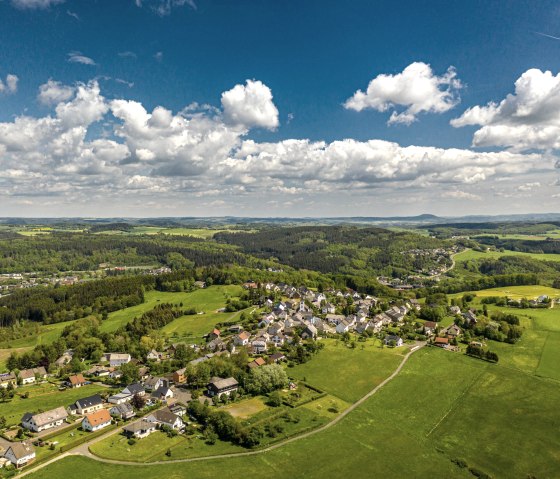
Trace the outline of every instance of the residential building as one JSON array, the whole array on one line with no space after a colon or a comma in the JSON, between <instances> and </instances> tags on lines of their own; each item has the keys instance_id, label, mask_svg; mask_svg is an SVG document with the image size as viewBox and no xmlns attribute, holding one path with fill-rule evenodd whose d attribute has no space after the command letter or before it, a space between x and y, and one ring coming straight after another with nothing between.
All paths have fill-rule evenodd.
<instances>
[{"instance_id":1,"label":"residential building","mask_svg":"<svg viewBox=\"0 0 560 479\"><path fill-rule=\"evenodd\" d=\"M184 427L184 423L180 416L176 415L166 408L167 409L157 410L152 413L145 418L146 421L157 424L161 426L167 426L173 428L171 429L180 430Z\"/></svg>"},{"instance_id":2,"label":"residential building","mask_svg":"<svg viewBox=\"0 0 560 479\"><path fill-rule=\"evenodd\" d=\"M35 414L29 413L24 414L21 421L23 427L33 432L38 432L59 426L64 423L65 419L69 416L64 407L59 407L49 411Z\"/></svg>"},{"instance_id":3,"label":"residential building","mask_svg":"<svg viewBox=\"0 0 560 479\"><path fill-rule=\"evenodd\" d=\"M110 425L112 420L110 413L107 409L101 409L86 415L82 422L82 428L86 431L93 432L104 428Z\"/></svg>"},{"instance_id":4,"label":"residential building","mask_svg":"<svg viewBox=\"0 0 560 479\"><path fill-rule=\"evenodd\" d=\"M232 392L237 391L239 385L237 381L232 377L227 378L223 379L221 378L215 377L212 378L207 387L208 391L208 395L212 397L215 396L221 397L224 394L230 395Z\"/></svg>"},{"instance_id":5,"label":"residential building","mask_svg":"<svg viewBox=\"0 0 560 479\"><path fill-rule=\"evenodd\" d=\"M98 394L77 400L75 403L78 414L83 415L91 413L101 409L103 406L103 400Z\"/></svg>"},{"instance_id":6,"label":"residential building","mask_svg":"<svg viewBox=\"0 0 560 479\"><path fill-rule=\"evenodd\" d=\"M17 468L23 467L35 459L36 455L33 446L27 440L22 442L15 442L10 444L5 453L4 456L6 458Z\"/></svg>"},{"instance_id":7,"label":"residential building","mask_svg":"<svg viewBox=\"0 0 560 479\"><path fill-rule=\"evenodd\" d=\"M123 428L123 432L127 437L142 438L149 436L151 433L155 432L157 427L157 423L153 422L149 422L143 419L128 425Z\"/></svg>"}]
</instances>

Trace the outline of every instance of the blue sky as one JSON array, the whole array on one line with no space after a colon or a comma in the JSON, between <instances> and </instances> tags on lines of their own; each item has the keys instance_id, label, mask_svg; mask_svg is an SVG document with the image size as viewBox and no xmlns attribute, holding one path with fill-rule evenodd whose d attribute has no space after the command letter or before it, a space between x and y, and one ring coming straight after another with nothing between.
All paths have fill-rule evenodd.
<instances>
[{"instance_id":1,"label":"blue sky","mask_svg":"<svg viewBox=\"0 0 560 479\"><path fill-rule=\"evenodd\" d=\"M301 1L121 0L115 1L0 0L0 154L2 215L92 215L96 216L221 215L298 216L412 214L420 213L453 214L557 211L560 197L555 167L557 148L555 137L560 119L548 113L556 108L560 50L560 39L560 4L556 2L442 2ZM384 75L362 101L349 101L379 75ZM37 95L50 80L50 101ZM499 104L508 94L514 97L498 111L487 103ZM476 106L484 111L465 117L462 113ZM156 107L161 121L148 123ZM138 104L144 124L138 127ZM200 107L182 110L196 101Z\"/></svg>"}]
</instances>

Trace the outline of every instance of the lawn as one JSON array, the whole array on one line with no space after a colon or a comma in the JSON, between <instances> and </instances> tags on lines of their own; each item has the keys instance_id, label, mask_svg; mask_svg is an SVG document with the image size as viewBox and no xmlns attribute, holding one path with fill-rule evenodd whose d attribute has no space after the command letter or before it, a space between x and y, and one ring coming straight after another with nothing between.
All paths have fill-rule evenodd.
<instances>
[{"instance_id":1,"label":"lawn","mask_svg":"<svg viewBox=\"0 0 560 479\"><path fill-rule=\"evenodd\" d=\"M16 394L12 400L7 402L0 402L0 415L6 418L8 425L19 424L20 420L24 413L50 410L60 406L66 407L73 403L78 399L92 395L109 389L101 385L93 384L74 389L67 389L63 391L59 391L57 386L50 383L33 385L18 388L15 390ZM17 395L29 392L29 398L23 399Z\"/></svg>"},{"instance_id":2,"label":"lawn","mask_svg":"<svg viewBox=\"0 0 560 479\"><path fill-rule=\"evenodd\" d=\"M324 340L325 348L319 352L317 356L306 363L294 367L287 370L289 375L306 382L348 402L354 402L378 384L394 370L402 359L402 355L409 350L404 347L391 349L387 348L381 349L379 341L369 339L366 343L358 342L355 349L348 348L344 343L334 340Z\"/></svg>"}]
</instances>

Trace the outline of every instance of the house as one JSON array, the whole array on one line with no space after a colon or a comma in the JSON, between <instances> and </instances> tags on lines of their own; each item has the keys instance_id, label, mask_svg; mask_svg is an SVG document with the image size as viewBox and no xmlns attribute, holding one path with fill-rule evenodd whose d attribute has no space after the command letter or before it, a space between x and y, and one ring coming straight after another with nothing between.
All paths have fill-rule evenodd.
<instances>
[{"instance_id":1,"label":"house","mask_svg":"<svg viewBox=\"0 0 560 479\"><path fill-rule=\"evenodd\" d=\"M226 349L226 344L218 337L208 342L206 346L208 350L216 352L222 351Z\"/></svg>"},{"instance_id":2,"label":"house","mask_svg":"<svg viewBox=\"0 0 560 479\"><path fill-rule=\"evenodd\" d=\"M448 338L440 337L436 337L434 341L434 345L438 347L444 348L444 349L448 347L449 345L449 340Z\"/></svg>"},{"instance_id":3,"label":"house","mask_svg":"<svg viewBox=\"0 0 560 479\"><path fill-rule=\"evenodd\" d=\"M208 334L207 338L210 341L220 337L221 333L219 329L215 328Z\"/></svg>"},{"instance_id":4,"label":"house","mask_svg":"<svg viewBox=\"0 0 560 479\"><path fill-rule=\"evenodd\" d=\"M459 315L461 314L461 310L459 306L450 306L449 309L450 313L455 315Z\"/></svg>"},{"instance_id":5,"label":"house","mask_svg":"<svg viewBox=\"0 0 560 479\"><path fill-rule=\"evenodd\" d=\"M172 390L168 387L165 385L161 386L152 392L151 397L154 399L163 401L167 399L172 398L174 394Z\"/></svg>"},{"instance_id":6,"label":"house","mask_svg":"<svg viewBox=\"0 0 560 479\"><path fill-rule=\"evenodd\" d=\"M338 334L342 334L348 332L350 329L350 325L346 319L343 319L338 323L336 327L336 331Z\"/></svg>"},{"instance_id":7,"label":"house","mask_svg":"<svg viewBox=\"0 0 560 479\"><path fill-rule=\"evenodd\" d=\"M245 346L249 343L250 333L246 331L244 331L235 336L234 340L234 344L237 346Z\"/></svg>"},{"instance_id":8,"label":"house","mask_svg":"<svg viewBox=\"0 0 560 479\"><path fill-rule=\"evenodd\" d=\"M110 353L106 355L107 359L108 360L111 367L118 367L122 365L122 364L126 364L130 362L131 358L130 354L116 353Z\"/></svg>"},{"instance_id":9,"label":"house","mask_svg":"<svg viewBox=\"0 0 560 479\"><path fill-rule=\"evenodd\" d=\"M337 325L342 321L345 320L345 316L344 315L332 314L327 314L326 317L326 319L330 324Z\"/></svg>"},{"instance_id":10,"label":"house","mask_svg":"<svg viewBox=\"0 0 560 479\"><path fill-rule=\"evenodd\" d=\"M228 328L229 333L238 334L242 332L243 331L243 327L240 325L233 325Z\"/></svg>"},{"instance_id":11,"label":"house","mask_svg":"<svg viewBox=\"0 0 560 479\"><path fill-rule=\"evenodd\" d=\"M75 403L78 414L83 415L91 413L101 409L103 406L103 399L97 394L81 399L77 400Z\"/></svg>"},{"instance_id":12,"label":"house","mask_svg":"<svg viewBox=\"0 0 560 479\"><path fill-rule=\"evenodd\" d=\"M165 408L166 409L157 410L152 413L145 418L146 421L157 424L161 426L167 426L171 428L176 430L180 430L184 428L184 423L181 417L171 412L169 409Z\"/></svg>"},{"instance_id":13,"label":"house","mask_svg":"<svg viewBox=\"0 0 560 479\"><path fill-rule=\"evenodd\" d=\"M129 385L124 389L123 389L122 393L129 394L132 396L136 395L143 396L145 395L145 390L143 385L139 383L134 383Z\"/></svg>"},{"instance_id":14,"label":"house","mask_svg":"<svg viewBox=\"0 0 560 479\"><path fill-rule=\"evenodd\" d=\"M426 321L423 326L424 334L427 336L431 336L436 333L437 324L436 322L430 321Z\"/></svg>"},{"instance_id":15,"label":"house","mask_svg":"<svg viewBox=\"0 0 560 479\"><path fill-rule=\"evenodd\" d=\"M17 380L16 376L12 373L8 373L4 373L0 374L0 387L5 388L6 388L11 384L14 388L17 387Z\"/></svg>"},{"instance_id":16,"label":"house","mask_svg":"<svg viewBox=\"0 0 560 479\"><path fill-rule=\"evenodd\" d=\"M447 335L453 337L458 337L461 333L462 335L462 330L457 325L453 324L454 325L449 326L445 331Z\"/></svg>"},{"instance_id":17,"label":"house","mask_svg":"<svg viewBox=\"0 0 560 479\"><path fill-rule=\"evenodd\" d=\"M196 281L195 280L194 285L196 288L202 288L200 289L206 288L206 283L202 281Z\"/></svg>"},{"instance_id":18,"label":"house","mask_svg":"<svg viewBox=\"0 0 560 479\"><path fill-rule=\"evenodd\" d=\"M144 383L144 387L146 391L150 391L155 390L164 385L167 385L167 381L164 379L160 377L156 377L150 376Z\"/></svg>"},{"instance_id":19,"label":"house","mask_svg":"<svg viewBox=\"0 0 560 479\"><path fill-rule=\"evenodd\" d=\"M156 431L157 423L149 422L143 419L128 425L123 428L123 433L128 437L140 438L144 438L148 436L152 433Z\"/></svg>"},{"instance_id":20,"label":"house","mask_svg":"<svg viewBox=\"0 0 560 479\"><path fill-rule=\"evenodd\" d=\"M107 409L102 409L86 415L82 422L82 428L83 430L91 432L99 430L111 425L112 419L110 414Z\"/></svg>"},{"instance_id":21,"label":"house","mask_svg":"<svg viewBox=\"0 0 560 479\"><path fill-rule=\"evenodd\" d=\"M132 395L128 393L121 392L121 393L116 394L108 397L107 401L112 404L118 405L126 403L132 400Z\"/></svg>"},{"instance_id":22,"label":"house","mask_svg":"<svg viewBox=\"0 0 560 479\"><path fill-rule=\"evenodd\" d=\"M281 333L277 333L271 337L271 341L275 344L274 345L278 347L283 345L284 344L286 340L286 336L285 335Z\"/></svg>"},{"instance_id":23,"label":"house","mask_svg":"<svg viewBox=\"0 0 560 479\"><path fill-rule=\"evenodd\" d=\"M27 413L22 417L21 423L23 427L33 432L38 432L59 426L64 422L68 415L64 407L59 407L55 409L37 414Z\"/></svg>"},{"instance_id":24,"label":"house","mask_svg":"<svg viewBox=\"0 0 560 479\"><path fill-rule=\"evenodd\" d=\"M185 374L186 370L186 368L182 368L173 372L172 378L174 383L177 384L181 384L186 382L187 378Z\"/></svg>"},{"instance_id":25,"label":"house","mask_svg":"<svg viewBox=\"0 0 560 479\"><path fill-rule=\"evenodd\" d=\"M266 362L262 357L258 357L253 361L248 364L248 368L251 369L262 366L266 364Z\"/></svg>"},{"instance_id":26,"label":"house","mask_svg":"<svg viewBox=\"0 0 560 479\"><path fill-rule=\"evenodd\" d=\"M123 403L112 407L109 411L112 416L127 420L135 416L136 414L132 406L128 403Z\"/></svg>"},{"instance_id":27,"label":"house","mask_svg":"<svg viewBox=\"0 0 560 479\"><path fill-rule=\"evenodd\" d=\"M82 374L75 374L77 375L72 375L68 377L68 382L72 388L78 388L83 386L87 384L88 383Z\"/></svg>"},{"instance_id":28,"label":"house","mask_svg":"<svg viewBox=\"0 0 560 479\"><path fill-rule=\"evenodd\" d=\"M217 377L212 378L207 387L208 391L208 395L211 397L216 396L220 397L224 394L230 395L232 392L237 391L239 385L237 381L232 377L226 378L224 379Z\"/></svg>"},{"instance_id":29,"label":"house","mask_svg":"<svg viewBox=\"0 0 560 479\"><path fill-rule=\"evenodd\" d=\"M182 404L178 403L176 403L168 407L170 411L178 416L183 417L187 412L187 407Z\"/></svg>"},{"instance_id":30,"label":"house","mask_svg":"<svg viewBox=\"0 0 560 479\"><path fill-rule=\"evenodd\" d=\"M276 363L287 360L285 354L278 352L276 353L274 353L269 356L270 360L274 363Z\"/></svg>"},{"instance_id":31,"label":"house","mask_svg":"<svg viewBox=\"0 0 560 479\"><path fill-rule=\"evenodd\" d=\"M26 370L22 370L18 373L18 377L21 382L22 385L30 384L35 383L36 380L35 375L32 369L24 369Z\"/></svg>"},{"instance_id":32,"label":"house","mask_svg":"<svg viewBox=\"0 0 560 479\"><path fill-rule=\"evenodd\" d=\"M474 312L470 310L462 314L463 317L468 324L471 325L477 324L477 318Z\"/></svg>"},{"instance_id":33,"label":"house","mask_svg":"<svg viewBox=\"0 0 560 479\"><path fill-rule=\"evenodd\" d=\"M33 447L28 441L19 442L11 443L3 456L7 459L17 468L23 467L35 459L36 455Z\"/></svg>"},{"instance_id":34,"label":"house","mask_svg":"<svg viewBox=\"0 0 560 479\"><path fill-rule=\"evenodd\" d=\"M141 381L144 381L148 379L149 377L149 371L150 371L148 367L144 366L144 367L139 368L139 376Z\"/></svg>"},{"instance_id":35,"label":"house","mask_svg":"<svg viewBox=\"0 0 560 479\"><path fill-rule=\"evenodd\" d=\"M303 331L302 332L301 337L304 339L313 339L317 337L317 328L311 324L307 324Z\"/></svg>"},{"instance_id":36,"label":"house","mask_svg":"<svg viewBox=\"0 0 560 479\"><path fill-rule=\"evenodd\" d=\"M152 351L149 351L146 357L148 361L154 361L159 362L161 359L161 353L160 353L154 349L150 350Z\"/></svg>"},{"instance_id":37,"label":"house","mask_svg":"<svg viewBox=\"0 0 560 479\"><path fill-rule=\"evenodd\" d=\"M394 335L387 335L384 340L385 345L389 345L393 340L395 343L395 347L399 347L403 345L403 341L401 337Z\"/></svg>"},{"instance_id":38,"label":"house","mask_svg":"<svg viewBox=\"0 0 560 479\"><path fill-rule=\"evenodd\" d=\"M63 367L71 361L73 357L73 352L71 351L67 351L55 361L55 365L59 368Z\"/></svg>"},{"instance_id":39,"label":"house","mask_svg":"<svg viewBox=\"0 0 560 479\"><path fill-rule=\"evenodd\" d=\"M251 344L252 350L255 354L259 354L263 353L267 351L267 340L263 337L259 337L254 339Z\"/></svg>"}]
</instances>

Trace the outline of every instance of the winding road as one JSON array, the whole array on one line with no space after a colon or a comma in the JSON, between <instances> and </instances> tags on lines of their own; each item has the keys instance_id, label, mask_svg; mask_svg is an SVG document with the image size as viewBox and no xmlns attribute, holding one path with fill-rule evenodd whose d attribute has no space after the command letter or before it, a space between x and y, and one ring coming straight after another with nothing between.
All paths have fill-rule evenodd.
<instances>
[{"instance_id":1,"label":"winding road","mask_svg":"<svg viewBox=\"0 0 560 479\"><path fill-rule=\"evenodd\" d=\"M147 462L138 462L108 459L97 456L90 452L88 447L120 431L120 427L111 431L104 435L102 435L87 443L78 446L70 451L61 454L41 464L36 467L22 472L18 477L22 477L35 472L48 465L65 457L76 455L83 456L101 462L111 464L133 466L144 466L205 461L245 456L253 456L269 452L289 444L309 437L322 432L334 426L376 393L398 375L412 354L426 345L426 342L417 342L415 346L404 356L401 362L393 373L330 422L318 428L284 440L264 448L252 451L237 453L222 454L218 455L160 461Z\"/></svg>"}]
</instances>

